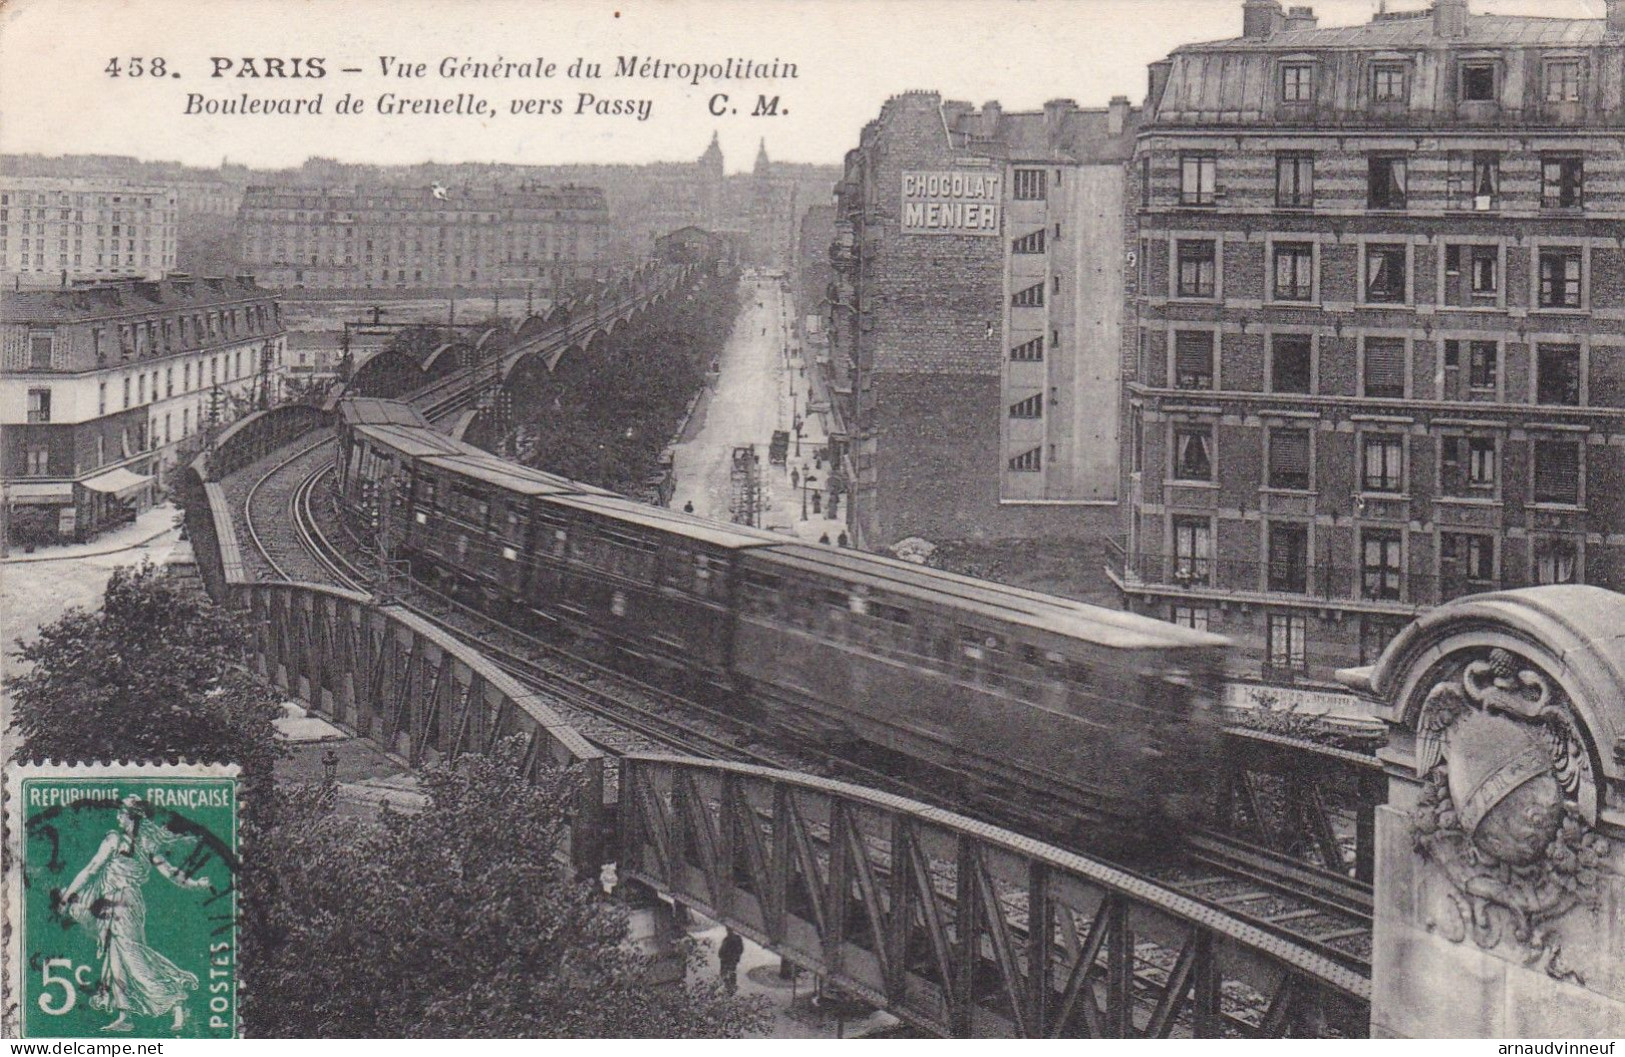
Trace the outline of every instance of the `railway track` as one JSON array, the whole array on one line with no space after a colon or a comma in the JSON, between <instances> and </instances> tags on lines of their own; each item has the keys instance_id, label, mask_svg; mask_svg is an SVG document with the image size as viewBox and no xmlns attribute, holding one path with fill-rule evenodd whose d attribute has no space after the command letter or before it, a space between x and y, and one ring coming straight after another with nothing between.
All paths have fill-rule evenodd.
<instances>
[{"instance_id":1,"label":"railway track","mask_svg":"<svg viewBox=\"0 0 1625 1057\"><path fill-rule=\"evenodd\" d=\"M545 692L585 738L613 757L632 752L673 752L834 776L963 811L963 802L926 783L846 758L768 747L772 738L735 717L616 671L553 643L518 632L463 603L414 582L400 603L480 648L495 663L527 685ZM1369 884L1213 833L1189 834L1181 857L1167 864L1129 868L1151 883L1174 890L1362 973L1369 973L1371 896ZM328 495L323 486L332 469L331 460L301 476L287 498L286 521L293 529L293 547L322 569L325 578L357 592L369 592L371 575L349 558L322 527L316 512ZM293 465L331 443L326 438L279 462L256 482L245 502L251 540L278 576L288 579L297 562L281 534L263 530L252 511L267 509L261 490L272 478L294 476ZM414 394L412 400L431 420L447 418L473 401L481 371L476 366ZM995 798L998 808L989 820L1020 829L1044 805ZM1099 849L1078 848L1081 852L1100 858Z\"/></svg>"},{"instance_id":2,"label":"railway track","mask_svg":"<svg viewBox=\"0 0 1625 1057\"><path fill-rule=\"evenodd\" d=\"M471 643L520 681L549 693L587 739L612 755L643 751L671 751L843 778L917 799L963 809L963 805L937 788L844 757L765 748L768 737L734 717L591 661L556 644L515 631L475 608L415 583L405 605ZM1150 867L1126 866L1148 881L1176 891L1267 930L1359 972L1369 972L1371 887L1351 878L1211 832L1188 835L1178 862ZM308 536L332 552L327 560L349 568L353 583L365 576L333 547L330 538L312 523ZM1003 800L1000 823L1024 830L1033 806ZM1099 858L1100 849L1078 848L1083 852ZM308 501L301 516L311 516Z\"/></svg>"}]
</instances>

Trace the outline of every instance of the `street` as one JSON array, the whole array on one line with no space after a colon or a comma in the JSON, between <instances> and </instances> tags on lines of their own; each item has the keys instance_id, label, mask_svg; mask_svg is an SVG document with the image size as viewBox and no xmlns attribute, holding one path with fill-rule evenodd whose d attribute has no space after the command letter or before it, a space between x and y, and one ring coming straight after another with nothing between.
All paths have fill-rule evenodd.
<instances>
[{"instance_id":1,"label":"street","mask_svg":"<svg viewBox=\"0 0 1625 1057\"><path fill-rule=\"evenodd\" d=\"M758 526L792 535L810 542L839 543L845 528L838 502L832 519L826 486L828 463L817 457L826 442L822 415L807 415L809 385L800 351L791 335L792 301L777 279L747 277L742 280L743 305L722 355L698 431L674 448L675 510L691 504L695 515L719 521L730 521L730 477L733 448L752 444L756 450L761 491ZM790 434L788 454L783 466L770 463L769 449L775 430ZM803 420L799 445L794 432L797 419Z\"/></svg>"}]
</instances>

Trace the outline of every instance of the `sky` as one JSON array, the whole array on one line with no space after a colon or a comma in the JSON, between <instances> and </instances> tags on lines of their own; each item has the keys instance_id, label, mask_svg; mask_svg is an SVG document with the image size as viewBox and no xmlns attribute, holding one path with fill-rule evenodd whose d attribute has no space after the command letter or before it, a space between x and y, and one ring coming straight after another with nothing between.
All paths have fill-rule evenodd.
<instances>
[{"instance_id":1,"label":"sky","mask_svg":"<svg viewBox=\"0 0 1625 1057\"><path fill-rule=\"evenodd\" d=\"M492 162L535 164L692 160L717 132L730 172L750 168L762 139L774 160L836 164L889 95L924 88L978 104L997 99L1006 110L1035 109L1054 97L1100 107L1116 94L1143 101L1147 65L1183 43L1239 36L1242 0L208 0L11 0L0 4L0 153L104 153L213 166L225 159L258 167L296 166L311 155L361 163ZM732 58L796 64L795 79L687 83L610 77L619 56L712 64ZM261 100L323 99L321 115L186 115L189 97L237 101L244 93ZM447 59L556 63L552 77L498 80L444 79L436 69ZM1475 12L1601 18L1605 0L1470 0ZM485 101L491 116L375 113L386 92L396 99ZM266 58L323 58L323 78L238 78L247 58L263 74ZM1364 23L1381 0L1308 0L1324 25ZM380 57L428 65L423 78L384 77ZM598 80L567 76L576 58L603 66ZM559 113L514 113L525 101L556 100ZM751 116L759 94L779 99L777 116ZM362 115L333 113L347 93L368 107ZM1386 0L1390 11L1428 6L1428 0ZM619 101L628 113L594 113L597 104ZM216 58L232 62L224 77L210 77ZM165 77L150 76L152 58L163 58ZM131 76L133 58L143 59L141 78Z\"/></svg>"}]
</instances>

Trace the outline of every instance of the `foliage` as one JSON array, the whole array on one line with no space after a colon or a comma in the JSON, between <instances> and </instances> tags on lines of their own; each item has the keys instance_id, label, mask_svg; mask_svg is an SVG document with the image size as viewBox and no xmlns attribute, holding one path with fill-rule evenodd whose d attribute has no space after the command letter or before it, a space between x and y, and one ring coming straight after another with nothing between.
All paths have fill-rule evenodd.
<instances>
[{"instance_id":1,"label":"foliage","mask_svg":"<svg viewBox=\"0 0 1625 1057\"><path fill-rule=\"evenodd\" d=\"M626 494L637 494L657 468L656 459L678 426L689 400L703 386L709 362L721 352L740 306L735 278L722 277L700 285L621 333L565 355L552 373L536 372L518 376L513 403L520 412L520 448L525 460L541 469Z\"/></svg>"},{"instance_id":2,"label":"foliage","mask_svg":"<svg viewBox=\"0 0 1625 1057\"><path fill-rule=\"evenodd\" d=\"M468 756L424 771L427 806L414 814L384 812L376 822L335 816L316 797L279 804L279 821L258 850L280 891L243 962L254 971L243 1011L251 1034L280 1037L733 1037L761 1026L760 1005L725 995L714 982L656 986L649 959L627 944L627 915L594 885L575 879L558 855L576 783L568 772L553 772L534 785L522 778L522 747L515 738L491 756Z\"/></svg>"},{"instance_id":3,"label":"foliage","mask_svg":"<svg viewBox=\"0 0 1625 1057\"><path fill-rule=\"evenodd\" d=\"M235 614L215 607L194 587L169 579L151 563L113 571L99 612L71 609L25 646L18 640L15 656L30 667L10 683L15 730L20 737L19 759L174 759L238 763L250 781L269 778L276 753L272 722L281 713L275 699L241 663L241 647L248 634Z\"/></svg>"},{"instance_id":4,"label":"foliage","mask_svg":"<svg viewBox=\"0 0 1625 1057\"><path fill-rule=\"evenodd\" d=\"M11 513L8 529L10 543L26 547L36 546L54 541L57 535L56 528L58 517L54 509L24 506L15 508Z\"/></svg>"}]
</instances>

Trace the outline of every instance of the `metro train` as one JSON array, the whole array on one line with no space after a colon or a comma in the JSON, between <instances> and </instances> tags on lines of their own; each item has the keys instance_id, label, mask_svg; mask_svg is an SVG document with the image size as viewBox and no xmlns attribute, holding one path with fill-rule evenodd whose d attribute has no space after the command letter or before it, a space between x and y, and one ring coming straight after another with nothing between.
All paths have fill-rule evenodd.
<instances>
[{"instance_id":1,"label":"metro train","mask_svg":"<svg viewBox=\"0 0 1625 1057\"><path fill-rule=\"evenodd\" d=\"M718 523L642 503L499 458L440 433L407 404L359 397L340 404L335 495L343 516L361 533L376 533L383 520L395 557L409 563L414 577L521 630L568 634L692 694L801 741L954 777L965 791L1024 805L1068 837L1143 831L1148 821L1187 825L1201 817L1219 764L1221 726L1213 690L1220 686L1227 639L1143 617L738 525Z\"/></svg>"}]
</instances>

